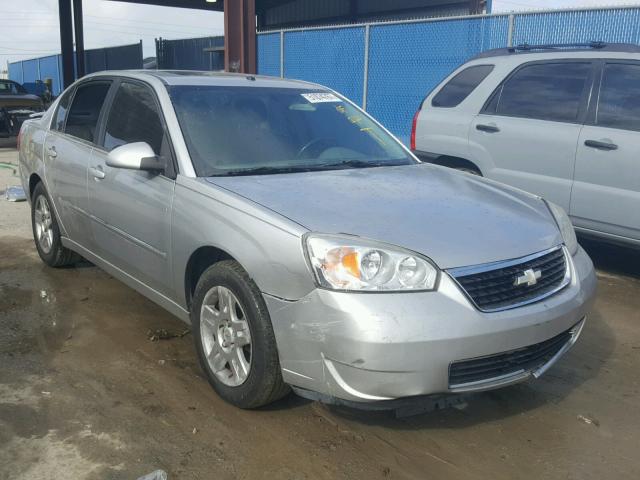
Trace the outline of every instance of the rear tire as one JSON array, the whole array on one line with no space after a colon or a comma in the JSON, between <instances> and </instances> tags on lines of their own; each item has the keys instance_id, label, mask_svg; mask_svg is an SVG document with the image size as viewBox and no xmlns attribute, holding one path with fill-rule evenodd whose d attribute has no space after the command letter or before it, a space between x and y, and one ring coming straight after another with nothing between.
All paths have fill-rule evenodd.
<instances>
[{"instance_id":1,"label":"rear tire","mask_svg":"<svg viewBox=\"0 0 640 480\"><path fill-rule=\"evenodd\" d=\"M51 267L57 268L72 265L80 260L80 256L62 245L60 231L57 219L50 199L43 184L39 182L34 189L31 205L31 213L32 227L35 244L39 255L43 262Z\"/></svg>"},{"instance_id":2,"label":"rear tire","mask_svg":"<svg viewBox=\"0 0 640 480\"><path fill-rule=\"evenodd\" d=\"M288 394L291 388L283 382L275 337L267 308L260 291L244 269L235 261L228 260L216 263L202 274L195 289L191 312L192 331L199 360L209 382L220 397L239 408L248 409L257 408L276 401Z\"/></svg>"}]
</instances>

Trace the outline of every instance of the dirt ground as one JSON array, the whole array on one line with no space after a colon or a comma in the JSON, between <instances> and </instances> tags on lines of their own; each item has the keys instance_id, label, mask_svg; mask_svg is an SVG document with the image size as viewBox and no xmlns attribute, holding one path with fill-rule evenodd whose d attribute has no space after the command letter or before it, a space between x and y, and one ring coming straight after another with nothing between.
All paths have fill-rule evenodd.
<instances>
[{"instance_id":1,"label":"dirt ground","mask_svg":"<svg viewBox=\"0 0 640 480\"><path fill-rule=\"evenodd\" d=\"M599 291L596 306L576 347L541 380L471 397L466 407L399 419L388 413L368 413L325 406L293 396L260 411L241 411L222 402L209 387L197 365L190 335L152 343L147 332L159 329L180 333L186 325L90 264L62 270L47 269L38 258L30 234L28 204L0 201L0 479L135 479L156 469L166 469L170 479L377 479L429 478L464 479L640 479L640 389L640 253L620 248L584 243L598 267ZM19 181L10 169L0 168L0 190ZM15 162L15 151L0 148L0 162Z\"/></svg>"}]
</instances>

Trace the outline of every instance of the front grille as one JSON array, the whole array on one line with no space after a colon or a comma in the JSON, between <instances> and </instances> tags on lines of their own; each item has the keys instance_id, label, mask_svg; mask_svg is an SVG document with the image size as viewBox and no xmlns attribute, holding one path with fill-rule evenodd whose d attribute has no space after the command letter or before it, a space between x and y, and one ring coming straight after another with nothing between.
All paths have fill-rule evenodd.
<instances>
[{"instance_id":1,"label":"front grille","mask_svg":"<svg viewBox=\"0 0 640 480\"><path fill-rule=\"evenodd\" d=\"M557 336L543 342L516 350L474 359L454 362L450 365L449 376L449 388L466 384L491 380L503 376L520 372L533 371L547 363L572 338L572 328Z\"/></svg>"},{"instance_id":2,"label":"front grille","mask_svg":"<svg viewBox=\"0 0 640 480\"><path fill-rule=\"evenodd\" d=\"M568 284L567 264L563 248L559 247L552 251L527 257L516 261L502 262L488 266L457 269L449 271L454 278L478 308L483 311L494 311L512 308L540 300L554 293ZM535 282L516 285L517 278L525 275L527 271L536 275Z\"/></svg>"}]
</instances>

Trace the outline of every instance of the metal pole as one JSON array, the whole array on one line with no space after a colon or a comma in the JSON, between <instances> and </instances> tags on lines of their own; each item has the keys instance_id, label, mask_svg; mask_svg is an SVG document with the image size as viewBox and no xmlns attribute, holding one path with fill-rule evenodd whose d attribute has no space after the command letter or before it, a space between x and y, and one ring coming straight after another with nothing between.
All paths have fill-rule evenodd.
<instances>
[{"instance_id":1,"label":"metal pole","mask_svg":"<svg viewBox=\"0 0 640 480\"><path fill-rule=\"evenodd\" d=\"M255 0L224 0L225 49L225 70L231 72L239 72L251 74L256 74L256 17Z\"/></svg>"},{"instance_id":2,"label":"metal pole","mask_svg":"<svg viewBox=\"0 0 640 480\"><path fill-rule=\"evenodd\" d=\"M59 12L59 22L62 60L63 80L62 88L65 88L72 84L75 78L74 71L73 34L73 28L72 15L71 0L58 0Z\"/></svg>"},{"instance_id":3,"label":"metal pole","mask_svg":"<svg viewBox=\"0 0 640 480\"><path fill-rule=\"evenodd\" d=\"M514 31L515 19L515 15L510 13L509 18L508 34L507 45L509 47L513 47L513 39Z\"/></svg>"},{"instance_id":4,"label":"metal pole","mask_svg":"<svg viewBox=\"0 0 640 480\"><path fill-rule=\"evenodd\" d=\"M282 29L280 32L280 77L284 79L284 45L285 37L284 32Z\"/></svg>"},{"instance_id":5,"label":"metal pole","mask_svg":"<svg viewBox=\"0 0 640 480\"><path fill-rule=\"evenodd\" d=\"M77 78L81 78L86 74L85 61L84 34L83 33L83 19L82 0L73 0L73 16L75 35L76 59L76 68Z\"/></svg>"},{"instance_id":6,"label":"metal pole","mask_svg":"<svg viewBox=\"0 0 640 480\"><path fill-rule=\"evenodd\" d=\"M63 83L61 77L60 67L61 61L61 55L56 55L56 75L58 83L58 93L62 92L64 89Z\"/></svg>"},{"instance_id":7,"label":"metal pole","mask_svg":"<svg viewBox=\"0 0 640 480\"><path fill-rule=\"evenodd\" d=\"M363 94L362 107L365 112L367 108L368 86L369 62L370 33L370 24L365 25L365 36L364 57Z\"/></svg>"}]
</instances>

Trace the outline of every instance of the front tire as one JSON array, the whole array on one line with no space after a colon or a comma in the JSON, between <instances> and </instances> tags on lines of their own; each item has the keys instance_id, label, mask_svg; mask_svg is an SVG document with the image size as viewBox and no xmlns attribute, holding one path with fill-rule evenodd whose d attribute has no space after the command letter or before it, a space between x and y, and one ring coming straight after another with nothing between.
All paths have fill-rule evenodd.
<instances>
[{"instance_id":1,"label":"front tire","mask_svg":"<svg viewBox=\"0 0 640 480\"><path fill-rule=\"evenodd\" d=\"M203 273L195 289L191 312L192 331L200 364L214 390L226 401L238 407L248 409L260 407L284 397L289 391L289 387L283 382L275 338L269 315L260 291L244 269L236 261L222 261L212 266Z\"/></svg>"},{"instance_id":2,"label":"front tire","mask_svg":"<svg viewBox=\"0 0 640 480\"><path fill-rule=\"evenodd\" d=\"M49 197L43 184L38 182L34 190L31 205L31 213L32 227L35 244L39 255L43 262L51 267L57 268L71 265L77 262L80 258L76 253L66 248L62 244L59 226Z\"/></svg>"}]
</instances>

